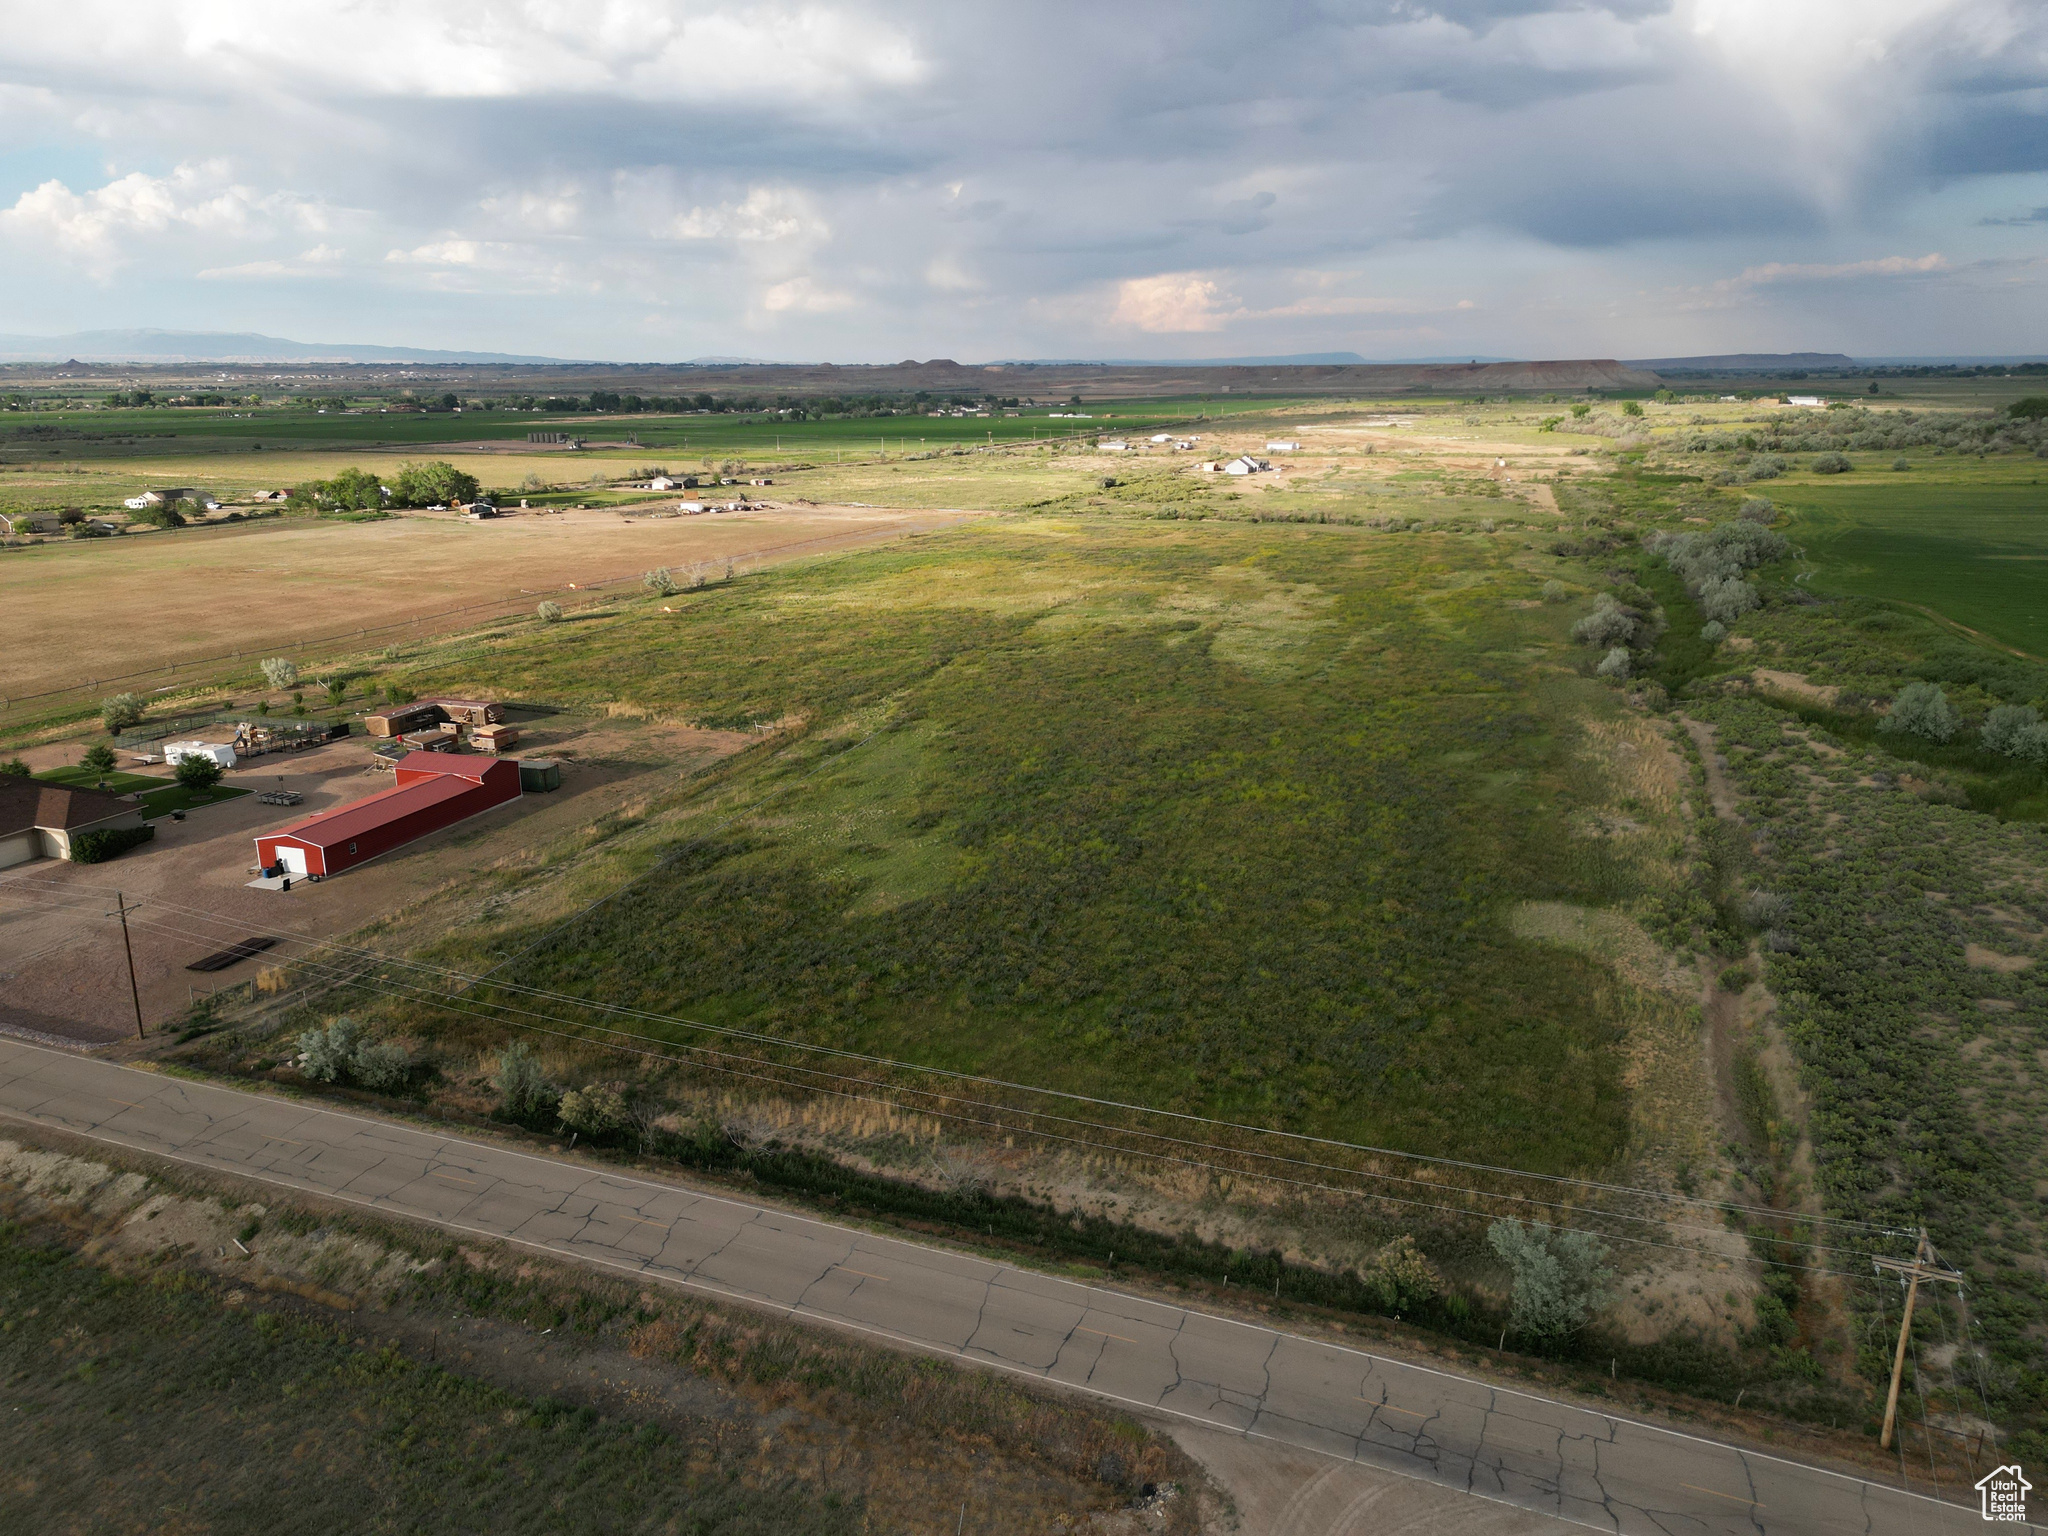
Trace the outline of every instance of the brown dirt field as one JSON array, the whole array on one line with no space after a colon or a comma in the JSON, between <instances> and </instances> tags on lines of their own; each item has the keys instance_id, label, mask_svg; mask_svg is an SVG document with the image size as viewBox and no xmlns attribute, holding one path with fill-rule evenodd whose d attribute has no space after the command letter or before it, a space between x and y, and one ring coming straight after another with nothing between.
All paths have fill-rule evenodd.
<instances>
[{"instance_id":1,"label":"brown dirt field","mask_svg":"<svg viewBox=\"0 0 2048 1536\"><path fill-rule=\"evenodd\" d=\"M739 513L655 519L599 510L518 515L483 523L427 515L358 524L292 519L42 546L0 560L0 598L17 633L36 640L0 651L0 697L20 698L186 660L239 652L246 659L289 651L293 645L358 625L372 628L489 600L576 599L566 590L651 569L736 559L749 566L820 553L976 515L964 512L804 506Z\"/></svg>"},{"instance_id":2,"label":"brown dirt field","mask_svg":"<svg viewBox=\"0 0 2048 1536\"><path fill-rule=\"evenodd\" d=\"M142 909L130 922L143 1017L151 1028L184 1012L194 995L245 983L274 961L258 955L215 973L188 973L185 965L248 936L333 937L414 908L441 903L450 921L473 909L479 877L633 800L672 785L682 774L750 743L753 736L617 721L591 723L556 717L523 725L522 746L564 761L563 786L557 792L527 796L331 880L297 883L290 893L250 890L256 834L391 786L390 776L367 771L369 738L359 736L299 754L253 760L230 771L228 783L252 789L284 786L306 796L299 807L264 806L252 795L197 810L183 823L160 820L155 841L101 865L38 860L0 873L0 1026L97 1043L133 1037L134 1019L118 925L106 917L114 890ZM75 748L37 754L75 760ZM303 952L285 945L276 957Z\"/></svg>"}]
</instances>

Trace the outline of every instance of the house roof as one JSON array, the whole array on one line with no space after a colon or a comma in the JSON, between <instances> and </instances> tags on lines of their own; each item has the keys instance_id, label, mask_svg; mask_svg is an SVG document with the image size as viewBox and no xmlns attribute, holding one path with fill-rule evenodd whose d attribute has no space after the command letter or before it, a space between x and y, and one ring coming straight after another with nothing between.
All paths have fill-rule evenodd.
<instances>
[{"instance_id":1,"label":"house roof","mask_svg":"<svg viewBox=\"0 0 2048 1536\"><path fill-rule=\"evenodd\" d=\"M458 777L435 777L384 790L355 802L310 816L277 831L260 835L264 838L287 838L322 848L346 842L406 814L461 797L477 789L477 781Z\"/></svg>"},{"instance_id":2,"label":"house roof","mask_svg":"<svg viewBox=\"0 0 2048 1536\"><path fill-rule=\"evenodd\" d=\"M136 810L136 805L114 794L89 788L59 785L16 775L0 775L0 836L11 836L33 828L64 830L92 825Z\"/></svg>"}]
</instances>

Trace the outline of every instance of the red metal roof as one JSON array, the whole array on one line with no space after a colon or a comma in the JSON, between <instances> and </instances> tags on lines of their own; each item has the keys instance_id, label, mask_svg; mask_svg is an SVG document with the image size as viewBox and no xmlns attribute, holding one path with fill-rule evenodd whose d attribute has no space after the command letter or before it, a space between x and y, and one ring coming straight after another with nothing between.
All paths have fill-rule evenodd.
<instances>
[{"instance_id":1,"label":"red metal roof","mask_svg":"<svg viewBox=\"0 0 2048 1536\"><path fill-rule=\"evenodd\" d=\"M438 776L382 791L355 802L310 816L276 832L260 834L264 839L285 838L323 848L343 843L404 814L469 794L477 788L478 780L453 776ZM416 756L433 756L437 754L412 754ZM481 765L491 760L477 759Z\"/></svg>"},{"instance_id":2,"label":"red metal roof","mask_svg":"<svg viewBox=\"0 0 2048 1536\"><path fill-rule=\"evenodd\" d=\"M504 759L472 755L425 751L411 751L395 760L395 767L401 771L463 777L475 783L482 783L486 772L493 764Z\"/></svg>"}]
</instances>

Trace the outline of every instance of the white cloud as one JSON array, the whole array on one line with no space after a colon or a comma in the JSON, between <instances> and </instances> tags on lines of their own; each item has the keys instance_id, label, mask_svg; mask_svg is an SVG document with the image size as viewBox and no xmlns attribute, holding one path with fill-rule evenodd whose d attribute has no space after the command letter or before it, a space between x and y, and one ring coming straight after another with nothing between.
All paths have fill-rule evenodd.
<instances>
[{"instance_id":1,"label":"white cloud","mask_svg":"<svg viewBox=\"0 0 2048 1536\"><path fill-rule=\"evenodd\" d=\"M1767 263L1746 268L1736 278L1724 280L1720 287L1752 286L1786 281L1835 279L1870 276L1903 276L1947 270L1949 263L1939 252L1919 257L1894 256L1841 263Z\"/></svg>"},{"instance_id":2,"label":"white cloud","mask_svg":"<svg viewBox=\"0 0 2048 1536\"><path fill-rule=\"evenodd\" d=\"M772 314L790 314L813 315L830 313L850 308L856 302L852 294L823 287L807 276L800 276L770 286L761 294L761 308Z\"/></svg>"},{"instance_id":3,"label":"white cloud","mask_svg":"<svg viewBox=\"0 0 2048 1536\"><path fill-rule=\"evenodd\" d=\"M755 187L741 203L694 207L670 221L664 232L672 238L683 240L724 240L764 242L788 240L801 234L823 235L828 231L813 217L808 219L798 206L798 199L789 191Z\"/></svg>"},{"instance_id":4,"label":"white cloud","mask_svg":"<svg viewBox=\"0 0 2048 1536\"><path fill-rule=\"evenodd\" d=\"M80 261L89 272L103 280L136 255L142 240L185 231L224 241L269 235L287 229L315 230L325 227L326 214L316 202L287 193L264 193L232 180L224 161L180 165L165 178L135 171L80 194L54 178L21 195L12 207L0 213L0 228L20 242L44 241Z\"/></svg>"},{"instance_id":5,"label":"white cloud","mask_svg":"<svg viewBox=\"0 0 2048 1536\"><path fill-rule=\"evenodd\" d=\"M1116 308L1110 318L1113 324L1131 326L1148 333L1180 333L1209 332L1223 329L1230 316L1218 306L1237 302L1223 292L1216 282L1197 273L1183 272L1128 279L1119 284Z\"/></svg>"}]
</instances>

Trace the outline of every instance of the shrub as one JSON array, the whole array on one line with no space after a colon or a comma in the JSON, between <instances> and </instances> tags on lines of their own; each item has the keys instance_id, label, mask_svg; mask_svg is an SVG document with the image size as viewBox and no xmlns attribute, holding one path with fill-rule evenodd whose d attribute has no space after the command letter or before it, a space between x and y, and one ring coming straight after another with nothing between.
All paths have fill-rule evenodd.
<instances>
[{"instance_id":1,"label":"shrub","mask_svg":"<svg viewBox=\"0 0 2048 1536\"><path fill-rule=\"evenodd\" d=\"M138 695L130 692L123 692L106 699L101 706L101 723L109 735L116 735L140 723L144 717L144 702Z\"/></svg>"},{"instance_id":2,"label":"shrub","mask_svg":"<svg viewBox=\"0 0 2048 1536\"><path fill-rule=\"evenodd\" d=\"M177 782L193 793L209 790L221 780L224 771L219 763L207 756L189 755L182 758L174 769L174 776Z\"/></svg>"},{"instance_id":3,"label":"shrub","mask_svg":"<svg viewBox=\"0 0 2048 1536\"><path fill-rule=\"evenodd\" d=\"M1603 648L1628 645L1636 636L1640 614L1627 607L1610 593L1596 595L1594 609L1575 622L1570 631L1572 638L1590 647Z\"/></svg>"},{"instance_id":4,"label":"shrub","mask_svg":"<svg viewBox=\"0 0 2048 1536\"><path fill-rule=\"evenodd\" d=\"M1583 1328L1605 1300L1615 1272L1605 1265L1609 1250L1593 1234L1503 1218L1489 1227L1488 1242L1513 1275L1511 1325L1519 1335L1543 1341L1560 1341Z\"/></svg>"},{"instance_id":5,"label":"shrub","mask_svg":"<svg viewBox=\"0 0 2048 1536\"><path fill-rule=\"evenodd\" d=\"M1732 993L1740 993L1746 990L1755 979L1746 967L1739 965L1732 965L1723 969L1718 978L1718 985L1724 991Z\"/></svg>"},{"instance_id":6,"label":"shrub","mask_svg":"<svg viewBox=\"0 0 2048 1536\"><path fill-rule=\"evenodd\" d=\"M274 657L263 660L260 665L261 671L272 688L280 690L292 688L298 682L298 670L295 663L285 657Z\"/></svg>"},{"instance_id":7,"label":"shrub","mask_svg":"<svg viewBox=\"0 0 2048 1536\"><path fill-rule=\"evenodd\" d=\"M1902 472L1909 471L1911 466L1908 460L1902 456L1896 459L1891 466L1894 472Z\"/></svg>"},{"instance_id":8,"label":"shrub","mask_svg":"<svg viewBox=\"0 0 2048 1536\"><path fill-rule=\"evenodd\" d=\"M1570 414L1576 420L1582 420L1590 413L1591 407L1589 403L1583 402L1576 402L1570 408Z\"/></svg>"},{"instance_id":9,"label":"shrub","mask_svg":"<svg viewBox=\"0 0 2048 1536\"><path fill-rule=\"evenodd\" d=\"M538 1061L523 1042L515 1042L502 1052L492 1081L500 1096L500 1111L506 1118L529 1124L552 1108L558 1100L559 1092L548 1080Z\"/></svg>"},{"instance_id":10,"label":"shrub","mask_svg":"<svg viewBox=\"0 0 2048 1536\"><path fill-rule=\"evenodd\" d=\"M407 1052L399 1045L374 1043L359 1025L345 1015L333 1021L325 1030L315 1028L300 1035L300 1072L313 1080L332 1083L354 1082L372 1090L388 1090L403 1084L412 1064Z\"/></svg>"},{"instance_id":11,"label":"shrub","mask_svg":"<svg viewBox=\"0 0 2048 1536\"><path fill-rule=\"evenodd\" d=\"M70 862L85 864L104 862L154 837L154 825L145 824L141 826L76 833L70 839Z\"/></svg>"},{"instance_id":12,"label":"shrub","mask_svg":"<svg viewBox=\"0 0 2048 1536\"><path fill-rule=\"evenodd\" d=\"M1778 926L1790 915L1792 908L1790 900L1783 894L1766 890L1752 890L1745 895L1741 904L1741 915L1746 925L1753 930L1764 930Z\"/></svg>"},{"instance_id":13,"label":"shrub","mask_svg":"<svg viewBox=\"0 0 2048 1536\"><path fill-rule=\"evenodd\" d=\"M536 613L538 618L545 623L553 623L560 622L563 617L563 610L559 604L551 600L544 600L537 606Z\"/></svg>"},{"instance_id":14,"label":"shrub","mask_svg":"<svg viewBox=\"0 0 2048 1536\"><path fill-rule=\"evenodd\" d=\"M1749 497L1742 502L1738 512L1738 518L1767 526L1775 521L1778 514L1776 506L1768 497Z\"/></svg>"},{"instance_id":15,"label":"shrub","mask_svg":"<svg viewBox=\"0 0 2048 1536\"><path fill-rule=\"evenodd\" d=\"M1760 606L1761 598L1757 588L1738 576L1713 577L1701 584L1695 596L1701 610L1710 619L1724 624Z\"/></svg>"},{"instance_id":16,"label":"shrub","mask_svg":"<svg viewBox=\"0 0 2048 1536\"><path fill-rule=\"evenodd\" d=\"M1621 408L1623 415L1631 417L1641 417L1644 413L1640 403L1633 400L1623 401Z\"/></svg>"},{"instance_id":17,"label":"shrub","mask_svg":"<svg viewBox=\"0 0 2048 1536\"><path fill-rule=\"evenodd\" d=\"M631 1113L616 1084L593 1084L583 1088L570 1090L562 1096L558 1111L562 1125L587 1137L596 1137L623 1129L631 1123Z\"/></svg>"},{"instance_id":18,"label":"shrub","mask_svg":"<svg viewBox=\"0 0 2048 1536\"><path fill-rule=\"evenodd\" d=\"M1816 457L1812 464L1813 472L1821 474L1837 474L1850 471L1853 467L1851 461L1844 455L1838 452L1827 452Z\"/></svg>"},{"instance_id":19,"label":"shrub","mask_svg":"<svg viewBox=\"0 0 2048 1536\"><path fill-rule=\"evenodd\" d=\"M2005 755L2013 755L2013 748L2028 727L2039 723L2041 718L2038 710L2030 705L2005 705L1993 708L1987 715L1980 732L1982 744L1988 750Z\"/></svg>"},{"instance_id":20,"label":"shrub","mask_svg":"<svg viewBox=\"0 0 2048 1536\"><path fill-rule=\"evenodd\" d=\"M1617 681L1626 680L1631 674L1631 655L1625 647L1617 646L1612 648L1595 669L1598 676Z\"/></svg>"},{"instance_id":21,"label":"shrub","mask_svg":"<svg viewBox=\"0 0 2048 1536\"><path fill-rule=\"evenodd\" d=\"M1782 474L1786 466L1783 459L1775 455L1764 453L1754 455L1747 464L1740 467L1736 477L1738 481L1750 481L1775 478Z\"/></svg>"},{"instance_id":22,"label":"shrub","mask_svg":"<svg viewBox=\"0 0 2048 1536\"><path fill-rule=\"evenodd\" d=\"M335 1020L324 1030L316 1028L305 1032L300 1036L299 1068L304 1075L316 1081L338 1083L348 1079L364 1032L352 1019L344 1016Z\"/></svg>"},{"instance_id":23,"label":"shrub","mask_svg":"<svg viewBox=\"0 0 2048 1536\"><path fill-rule=\"evenodd\" d=\"M1417 1247L1413 1237L1403 1234L1382 1247L1368 1266L1360 1272L1359 1279L1380 1309L1397 1317L1420 1308L1442 1290L1442 1282L1439 1274Z\"/></svg>"},{"instance_id":24,"label":"shrub","mask_svg":"<svg viewBox=\"0 0 2048 1536\"><path fill-rule=\"evenodd\" d=\"M1570 589L1561 581L1552 578L1544 583L1541 590L1541 597L1544 602L1554 604L1566 602L1571 597Z\"/></svg>"},{"instance_id":25,"label":"shrub","mask_svg":"<svg viewBox=\"0 0 2048 1536\"><path fill-rule=\"evenodd\" d=\"M94 773L103 774L115 769L117 761L114 751L104 743L96 743L87 749L81 759L81 766Z\"/></svg>"},{"instance_id":26,"label":"shrub","mask_svg":"<svg viewBox=\"0 0 2048 1536\"><path fill-rule=\"evenodd\" d=\"M1724 639L1727 633L1726 625L1717 620L1709 620L1702 628L1700 632L1700 638L1712 644L1717 644Z\"/></svg>"},{"instance_id":27,"label":"shrub","mask_svg":"<svg viewBox=\"0 0 2048 1536\"><path fill-rule=\"evenodd\" d=\"M0 775L24 777L31 777L31 771L25 761L17 755L4 763L0 763Z\"/></svg>"},{"instance_id":28,"label":"shrub","mask_svg":"<svg viewBox=\"0 0 2048 1536\"><path fill-rule=\"evenodd\" d=\"M1953 738L1958 727L1957 715L1939 685L1917 680L1903 687L1894 699L1890 713L1879 724L1880 732L1909 734L1937 743L1944 743Z\"/></svg>"},{"instance_id":29,"label":"shrub","mask_svg":"<svg viewBox=\"0 0 2048 1536\"><path fill-rule=\"evenodd\" d=\"M643 574L643 587L649 592L659 596L674 596L679 589L670 571L666 568L657 568Z\"/></svg>"},{"instance_id":30,"label":"shrub","mask_svg":"<svg viewBox=\"0 0 2048 1536\"><path fill-rule=\"evenodd\" d=\"M325 686L329 701L331 705L339 705L346 697L347 682L345 678L332 678L327 681Z\"/></svg>"}]
</instances>

